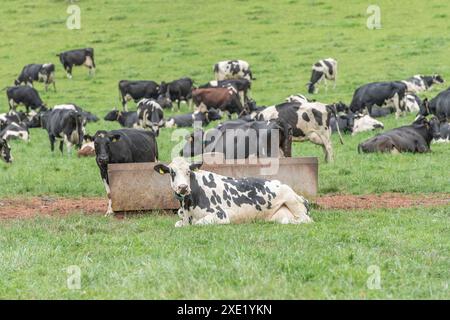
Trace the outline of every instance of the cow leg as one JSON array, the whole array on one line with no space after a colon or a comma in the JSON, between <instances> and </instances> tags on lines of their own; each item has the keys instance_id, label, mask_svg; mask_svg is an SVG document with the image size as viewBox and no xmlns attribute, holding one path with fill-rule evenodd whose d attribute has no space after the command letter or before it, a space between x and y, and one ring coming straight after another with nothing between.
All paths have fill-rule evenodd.
<instances>
[{"instance_id":1,"label":"cow leg","mask_svg":"<svg viewBox=\"0 0 450 320\"><path fill-rule=\"evenodd\" d=\"M322 134L316 132L312 132L309 136L308 134L308 139L313 143L319 145L321 145L325 154L325 161L328 163L333 161L333 152L330 139L326 137Z\"/></svg>"},{"instance_id":2,"label":"cow leg","mask_svg":"<svg viewBox=\"0 0 450 320\"><path fill-rule=\"evenodd\" d=\"M63 154L63 150L64 142L62 139L60 142L59 148L62 155Z\"/></svg>"},{"instance_id":3,"label":"cow leg","mask_svg":"<svg viewBox=\"0 0 450 320\"><path fill-rule=\"evenodd\" d=\"M49 133L49 138L50 142L51 152L54 152L54 148L55 140L56 142L55 136L54 136L50 134Z\"/></svg>"},{"instance_id":4,"label":"cow leg","mask_svg":"<svg viewBox=\"0 0 450 320\"><path fill-rule=\"evenodd\" d=\"M54 80L52 83L53 84L54 92L58 91L56 89L56 84Z\"/></svg>"},{"instance_id":5,"label":"cow leg","mask_svg":"<svg viewBox=\"0 0 450 320\"><path fill-rule=\"evenodd\" d=\"M308 201L304 198L298 195L288 186L284 186L285 191L281 193L286 195L288 199L285 204L291 213L295 218L289 222L291 223L309 223L313 221L308 214Z\"/></svg>"},{"instance_id":6,"label":"cow leg","mask_svg":"<svg viewBox=\"0 0 450 320\"><path fill-rule=\"evenodd\" d=\"M105 216L109 216L114 214L112 208L111 191L109 185L109 184L106 179L107 178L103 178L102 180L104 184L108 199L108 206L107 210L105 214Z\"/></svg>"},{"instance_id":7,"label":"cow leg","mask_svg":"<svg viewBox=\"0 0 450 320\"><path fill-rule=\"evenodd\" d=\"M68 155L72 154L71 153L72 144L67 138L66 136L64 139L64 142L66 145ZM62 153L62 150L61 151Z\"/></svg>"},{"instance_id":8,"label":"cow leg","mask_svg":"<svg viewBox=\"0 0 450 320\"><path fill-rule=\"evenodd\" d=\"M72 66L70 65L66 65L65 68L67 75L68 78L71 79L72 79Z\"/></svg>"},{"instance_id":9,"label":"cow leg","mask_svg":"<svg viewBox=\"0 0 450 320\"><path fill-rule=\"evenodd\" d=\"M214 212L213 214L209 214L193 223L196 225L202 225L221 224L229 224L230 222L228 218L227 217L220 219Z\"/></svg>"}]
</instances>

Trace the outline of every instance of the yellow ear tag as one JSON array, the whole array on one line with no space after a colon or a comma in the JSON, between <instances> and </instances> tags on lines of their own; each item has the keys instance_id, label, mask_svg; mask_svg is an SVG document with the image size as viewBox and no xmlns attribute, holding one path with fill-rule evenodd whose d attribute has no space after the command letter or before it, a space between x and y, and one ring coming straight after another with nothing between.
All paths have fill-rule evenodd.
<instances>
[{"instance_id":1,"label":"yellow ear tag","mask_svg":"<svg viewBox=\"0 0 450 320\"><path fill-rule=\"evenodd\" d=\"M164 174L164 171L160 168L159 170L160 174Z\"/></svg>"},{"instance_id":2,"label":"yellow ear tag","mask_svg":"<svg viewBox=\"0 0 450 320\"><path fill-rule=\"evenodd\" d=\"M193 138L191 136L189 139L189 142L192 142L193 140Z\"/></svg>"}]
</instances>

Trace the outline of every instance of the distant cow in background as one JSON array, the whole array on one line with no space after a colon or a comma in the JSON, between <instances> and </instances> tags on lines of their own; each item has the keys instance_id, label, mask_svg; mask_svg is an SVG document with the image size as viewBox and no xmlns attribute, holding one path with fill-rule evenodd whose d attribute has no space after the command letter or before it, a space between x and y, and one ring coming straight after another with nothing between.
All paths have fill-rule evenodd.
<instances>
[{"instance_id":1,"label":"distant cow in background","mask_svg":"<svg viewBox=\"0 0 450 320\"><path fill-rule=\"evenodd\" d=\"M105 121L117 121L122 127L131 128L137 128L139 127L138 120L138 113L134 111L125 111L111 110L104 118Z\"/></svg>"},{"instance_id":2,"label":"distant cow in background","mask_svg":"<svg viewBox=\"0 0 450 320\"><path fill-rule=\"evenodd\" d=\"M168 83L164 82L165 81L161 82L159 89L159 95L163 97L169 98L171 102L177 101L178 111L180 110L180 102L183 101L187 102L191 108L192 99L193 79L186 77L180 79L172 81Z\"/></svg>"},{"instance_id":3,"label":"distant cow in background","mask_svg":"<svg viewBox=\"0 0 450 320\"><path fill-rule=\"evenodd\" d=\"M373 118L368 115L360 114L361 113L355 114L350 112L348 113L341 113L336 116L333 114L330 118L330 126L333 132L337 132L338 125L340 131L345 132L351 133L353 135L362 132L375 130L380 128L383 129L384 127L383 123Z\"/></svg>"},{"instance_id":4,"label":"distant cow in background","mask_svg":"<svg viewBox=\"0 0 450 320\"><path fill-rule=\"evenodd\" d=\"M127 111L127 102L131 100L137 102L144 98L149 99L156 99L158 98L160 86L155 81L149 80L139 80L137 81L121 80L118 85L120 98L122 105L124 111Z\"/></svg>"},{"instance_id":5,"label":"distant cow in background","mask_svg":"<svg viewBox=\"0 0 450 320\"><path fill-rule=\"evenodd\" d=\"M201 86L198 87L201 88L212 88L216 87L223 88L232 87L237 90L241 98L241 103L244 104L249 99L248 94L248 92L251 88L251 83L249 80L245 79L241 78L243 79L236 79L222 80L218 81L216 80L210 81L207 83Z\"/></svg>"},{"instance_id":6,"label":"distant cow in background","mask_svg":"<svg viewBox=\"0 0 450 320\"><path fill-rule=\"evenodd\" d=\"M99 120L98 117L91 113L82 109L82 108L74 104L63 104L59 105L55 105L52 110L72 110L77 111L82 114L83 118L83 125L84 125L88 122L96 122Z\"/></svg>"},{"instance_id":7,"label":"distant cow in background","mask_svg":"<svg viewBox=\"0 0 450 320\"><path fill-rule=\"evenodd\" d=\"M429 90L434 84L440 84L444 83L444 80L440 75L436 74L431 76L416 75L412 77L402 81L404 83L407 85L407 92L414 93L419 93L423 91Z\"/></svg>"},{"instance_id":8,"label":"distant cow in background","mask_svg":"<svg viewBox=\"0 0 450 320\"><path fill-rule=\"evenodd\" d=\"M0 139L0 158L7 163L12 163L13 159L12 155L11 154L11 149L7 141L1 138Z\"/></svg>"},{"instance_id":9,"label":"distant cow in background","mask_svg":"<svg viewBox=\"0 0 450 320\"><path fill-rule=\"evenodd\" d=\"M312 66L312 72L311 76L310 81L307 85L308 89L308 93L312 94L318 92L318 88L315 87L319 84L322 80L325 84L326 91L328 87L327 80L331 80L334 82L333 87L334 88L336 87L337 69L337 61L331 57L326 59L320 60Z\"/></svg>"},{"instance_id":10,"label":"distant cow in background","mask_svg":"<svg viewBox=\"0 0 450 320\"><path fill-rule=\"evenodd\" d=\"M203 126L207 125L212 121L219 120L223 117L214 109L210 109L209 111L205 111L197 110L192 113L189 113L180 115L176 115L169 117L165 123L166 128L192 127L195 122L199 123Z\"/></svg>"},{"instance_id":11,"label":"distant cow in background","mask_svg":"<svg viewBox=\"0 0 450 320\"><path fill-rule=\"evenodd\" d=\"M436 97L435 97L429 101L428 99L424 99L420 108L420 115L425 116L431 114L435 115L440 121L450 121L450 88L449 88L439 93Z\"/></svg>"},{"instance_id":12,"label":"distant cow in background","mask_svg":"<svg viewBox=\"0 0 450 320\"><path fill-rule=\"evenodd\" d=\"M33 86L33 81L43 82L45 85L45 90L47 91L49 85L53 83L54 90L56 91L55 80L55 65L51 63L47 63L45 64L28 64L23 68L21 73L18 77L14 82L16 86L22 84Z\"/></svg>"},{"instance_id":13,"label":"distant cow in background","mask_svg":"<svg viewBox=\"0 0 450 320\"><path fill-rule=\"evenodd\" d=\"M28 128L26 124L22 122L18 123L14 122L12 123L7 125L4 129L0 131L0 138L1 138L8 141L8 140L13 139L20 139L25 141L29 141L30 139L29 132Z\"/></svg>"},{"instance_id":14,"label":"distant cow in background","mask_svg":"<svg viewBox=\"0 0 450 320\"><path fill-rule=\"evenodd\" d=\"M9 104L10 110L15 110L17 105L23 104L26 108L26 113L28 114L31 108L33 110L40 108L45 110L46 106L41 99L38 92L34 88L27 86L14 86L12 87L8 87L6 90L7 99Z\"/></svg>"},{"instance_id":15,"label":"distant cow in background","mask_svg":"<svg viewBox=\"0 0 450 320\"><path fill-rule=\"evenodd\" d=\"M215 64L213 68L216 80L238 79L243 78L250 81L253 80L257 80L253 76L248 62L241 60L228 60L226 61L221 61Z\"/></svg>"},{"instance_id":16,"label":"distant cow in background","mask_svg":"<svg viewBox=\"0 0 450 320\"><path fill-rule=\"evenodd\" d=\"M192 93L193 97L193 101L197 108L202 111L209 110L212 108L215 109L228 112L230 118L231 114L236 113L239 115L247 113L244 107L241 103L240 98L236 90L232 87L227 88L216 88L194 89Z\"/></svg>"},{"instance_id":17,"label":"distant cow in background","mask_svg":"<svg viewBox=\"0 0 450 320\"><path fill-rule=\"evenodd\" d=\"M138 102L137 112L138 118L138 123L141 128L150 128L154 131L156 136L160 135L159 134L159 128L164 127L164 113L162 108L156 101L149 99L143 99Z\"/></svg>"},{"instance_id":18,"label":"distant cow in background","mask_svg":"<svg viewBox=\"0 0 450 320\"><path fill-rule=\"evenodd\" d=\"M67 73L67 77L71 79L72 77L72 70L73 66L79 66L83 65L89 68L89 74L94 73L96 67L94 59L94 48L85 48L83 49L79 49L67 51L57 54L63 66Z\"/></svg>"},{"instance_id":19,"label":"distant cow in background","mask_svg":"<svg viewBox=\"0 0 450 320\"><path fill-rule=\"evenodd\" d=\"M420 111L420 106L422 103L421 99L415 94L407 94L405 97L405 109L407 112L416 113Z\"/></svg>"}]
</instances>

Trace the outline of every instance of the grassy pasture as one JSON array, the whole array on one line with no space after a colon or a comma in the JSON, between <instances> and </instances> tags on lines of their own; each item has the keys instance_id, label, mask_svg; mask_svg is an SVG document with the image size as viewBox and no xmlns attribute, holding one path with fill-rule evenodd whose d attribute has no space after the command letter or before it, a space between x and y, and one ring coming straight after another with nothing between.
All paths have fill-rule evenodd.
<instances>
[{"instance_id":1,"label":"grassy pasture","mask_svg":"<svg viewBox=\"0 0 450 320\"><path fill-rule=\"evenodd\" d=\"M448 57L450 4L444 1L380 0L382 30L368 30L366 25L368 2L352 0L343 2L319 0L245 1L152 1L84 0L76 2L81 8L81 30L67 30L66 24L68 2L51 0L4 0L0 13L0 88L11 85L23 66L29 63L54 62L57 68L57 92L44 92L42 83L35 86L48 106L73 102L102 117L113 107L119 105L117 83L121 79L171 80L183 76L192 76L198 85L212 79L212 65L219 60L234 58L248 60L257 79L253 84L252 95L260 105L276 104L292 93L305 93L312 63L321 58L334 57L340 64L337 90L322 91L313 98L325 102L343 101L349 103L356 87L370 81L402 79L418 74L439 73L450 80L450 66ZM69 217L0 222L0 298L376 298L448 298L449 260L449 207L428 209L375 210L351 212L315 210L312 215L317 223L306 226L281 226L263 223L205 228L173 229L175 217L149 216L118 220L77 214ZM337 192L359 194L390 192L421 193L450 192L449 145L432 145L432 153L417 155L358 155L356 145L375 133L365 133L352 137L346 135L343 147L333 136L335 160L333 164L324 164L322 148L308 143L294 144L294 156L316 156L320 158L319 181L321 194ZM14 165L0 164L0 198L51 195L72 197L103 196L104 190L95 160L51 153L46 131L32 128L30 143L12 141ZM88 77L86 68L74 68L72 81L67 79L56 56L57 52L87 46L95 47L97 70L95 77ZM162 161L169 161L172 148L178 141L171 141L172 130L163 129L158 140ZM72 291L66 287L67 269L71 265L81 266L83 289ZM377 265L381 271L381 290L369 290L367 267ZM411 115L395 121L393 116L382 119L387 129L410 123L415 116ZM119 124L102 121L86 127L91 134L97 130L118 128ZM0 112L8 111L6 97L0 92ZM446 85L437 87L421 96L434 97Z\"/></svg>"}]
</instances>

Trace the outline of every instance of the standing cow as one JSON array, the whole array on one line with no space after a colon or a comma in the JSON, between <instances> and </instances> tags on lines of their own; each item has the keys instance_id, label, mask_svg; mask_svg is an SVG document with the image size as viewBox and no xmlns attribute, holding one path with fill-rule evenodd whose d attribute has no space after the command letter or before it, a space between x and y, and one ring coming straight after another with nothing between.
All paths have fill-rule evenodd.
<instances>
[{"instance_id":1,"label":"standing cow","mask_svg":"<svg viewBox=\"0 0 450 320\"><path fill-rule=\"evenodd\" d=\"M168 98L172 103L177 100L178 112L180 109L180 102L183 101L187 102L189 104L189 108L191 108L192 101L192 97L193 81L191 78L185 77L180 79L172 81L168 83L164 82L164 81L160 83L159 92L160 98L164 97Z\"/></svg>"},{"instance_id":2,"label":"standing cow","mask_svg":"<svg viewBox=\"0 0 450 320\"><path fill-rule=\"evenodd\" d=\"M96 160L108 197L108 207L106 215L113 214L110 187L109 188L108 164L115 163L129 163L152 162L158 161L158 149L155 134L151 131L147 131L140 129L133 129L125 128L123 129L108 131L97 131L93 138L96 156Z\"/></svg>"},{"instance_id":3,"label":"standing cow","mask_svg":"<svg viewBox=\"0 0 450 320\"><path fill-rule=\"evenodd\" d=\"M30 107L33 110L40 108L44 110L47 108L41 99L38 92L34 88L27 86L14 86L6 88L6 94L10 109L14 111L18 105L22 104L26 107L26 111L27 115L30 111Z\"/></svg>"},{"instance_id":4,"label":"standing cow","mask_svg":"<svg viewBox=\"0 0 450 320\"><path fill-rule=\"evenodd\" d=\"M70 80L72 77L72 70L73 66L79 66L83 65L87 67L90 75L95 72L96 65L94 59L94 48L85 48L83 49L79 49L67 51L57 54L63 66L67 73L67 76Z\"/></svg>"},{"instance_id":5,"label":"standing cow","mask_svg":"<svg viewBox=\"0 0 450 320\"><path fill-rule=\"evenodd\" d=\"M201 88L216 88L214 87L224 88L231 87L235 89L239 94L241 98L241 102L243 105L249 100L248 93L248 92L251 88L251 83L249 80L241 78L242 79L233 79L217 81L217 80L210 81L207 83L201 86L198 87Z\"/></svg>"},{"instance_id":6,"label":"standing cow","mask_svg":"<svg viewBox=\"0 0 450 320\"><path fill-rule=\"evenodd\" d=\"M23 68L21 73L18 77L14 82L16 86L22 84L33 86L33 81L43 82L45 85L45 90L47 91L49 85L53 83L54 91L56 91L55 80L55 65L51 63L47 63L45 64L28 64Z\"/></svg>"},{"instance_id":7,"label":"standing cow","mask_svg":"<svg viewBox=\"0 0 450 320\"><path fill-rule=\"evenodd\" d=\"M241 103L239 95L236 90L232 86L227 88L216 88L194 89L192 93L194 103L198 109L202 111L206 110L215 109L222 111L227 111L230 118L232 113L236 113L240 115L248 113L248 108L244 108L244 107Z\"/></svg>"},{"instance_id":8,"label":"standing cow","mask_svg":"<svg viewBox=\"0 0 450 320\"><path fill-rule=\"evenodd\" d=\"M327 92L328 87L327 80L331 80L334 82L333 87L334 88L336 87L337 69L337 61L331 57L326 59L320 60L312 66L312 72L311 76L310 81L307 85L308 89L308 93L312 94L318 92L318 88L315 87L322 81L325 83L325 88Z\"/></svg>"},{"instance_id":9,"label":"standing cow","mask_svg":"<svg viewBox=\"0 0 450 320\"><path fill-rule=\"evenodd\" d=\"M228 60L226 61L221 61L215 64L213 68L214 73L216 81L231 79L238 79L243 78L250 81L253 80L257 80L253 76L248 62L241 60Z\"/></svg>"},{"instance_id":10,"label":"standing cow","mask_svg":"<svg viewBox=\"0 0 450 320\"><path fill-rule=\"evenodd\" d=\"M286 224L308 223L313 221L309 215L309 201L295 193L291 188L277 180L268 180L256 178L243 178L237 179L223 176L207 171L199 170L201 164L189 164L184 158L176 157L169 165L159 164L155 165L154 170L161 174L170 174L170 182L176 198L181 202L178 214L181 220L176 223L175 227L194 225L227 224L258 219Z\"/></svg>"},{"instance_id":11,"label":"standing cow","mask_svg":"<svg viewBox=\"0 0 450 320\"><path fill-rule=\"evenodd\" d=\"M118 84L119 94L119 98L121 101L124 111L128 110L127 106L127 102L131 100L137 102L144 98L151 99L157 99L159 94L160 87L155 81L149 80L140 80L136 81L122 80Z\"/></svg>"},{"instance_id":12,"label":"standing cow","mask_svg":"<svg viewBox=\"0 0 450 320\"><path fill-rule=\"evenodd\" d=\"M138 104L137 111L138 119L138 123L141 128L150 128L154 131L156 136L160 135L159 134L159 128L164 126L164 115L162 107L155 101L150 99L142 99Z\"/></svg>"}]
</instances>

